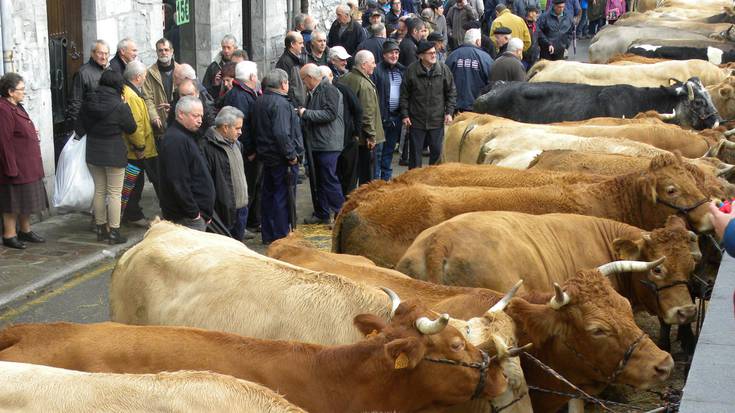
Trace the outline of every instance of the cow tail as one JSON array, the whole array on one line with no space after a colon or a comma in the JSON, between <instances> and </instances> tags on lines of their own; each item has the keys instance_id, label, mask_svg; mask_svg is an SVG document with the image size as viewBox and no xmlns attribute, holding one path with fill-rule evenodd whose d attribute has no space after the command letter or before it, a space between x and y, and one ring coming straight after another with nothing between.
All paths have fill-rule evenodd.
<instances>
[{"instance_id":1,"label":"cow tail","mask_svg":"<svg viewBox=\"0 0 735 413\"><path fill-rule=\"evenodd\" d=\"M549 61L547 60L540 60L531 67L528 71L527 76L528 81L541 71L548 65Z\"/></svg>"}]
</instances>

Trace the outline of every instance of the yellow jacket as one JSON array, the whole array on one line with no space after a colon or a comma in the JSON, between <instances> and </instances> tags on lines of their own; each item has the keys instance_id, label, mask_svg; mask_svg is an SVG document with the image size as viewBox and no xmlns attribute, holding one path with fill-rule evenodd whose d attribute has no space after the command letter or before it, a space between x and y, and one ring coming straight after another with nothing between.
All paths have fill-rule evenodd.
<instances>
[{"instance_id":1,"label":"yellow jacket","mask_svg":"<svg viewBox=\"0 0 735 413\"><path fill-rule=\"evenodd\" d=\"M523 18L513 15L510 10L506 9L499 14L493 22L490 31L490 36L491 40L497 49L496 39L492 34L497 27L506 27L512 30L511 36L513 37L520 38L524 44L524 53L531 45L531 37L527 26Z\"/></svg>"},{"instance_id":2,"label":"yellow jacket","mask_svg":"<svg viewBox=\"0 0 735 413\"><path fill-rule=\"evenodd\" d=\"M129 86L125 85L123 91L123 96L130 108L137 125L136 131L132 134L128 134L124 135L125 141L128 147L128 159L137 159L133 148L144 148L143 153L145 158L152 158L158 156L155 144L152 126L149 113L144 100L139 94Z\"/></svg>"}]
</instances>

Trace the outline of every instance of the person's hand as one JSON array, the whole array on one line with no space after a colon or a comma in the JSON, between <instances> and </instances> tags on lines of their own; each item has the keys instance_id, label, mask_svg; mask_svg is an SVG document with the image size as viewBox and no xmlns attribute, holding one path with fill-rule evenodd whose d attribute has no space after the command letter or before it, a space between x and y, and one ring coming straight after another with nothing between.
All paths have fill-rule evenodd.
<instances>
[{"instance_id":1,"label":"person's hand","mask_svg":"<svg viewBox=\"0 0 735 413\"><path fill-rule=\"evenodd\" d=\"M304 112L305 112L306 109L302 107L298 108L296 110L299 117L302 117Z\"/></svg>"},{"instance_id":2,"label":"person's hand","mask_svg":"<svg viewBox=\"0 0 735 413\"><path fill-rule=\"evenodd\" d=\"M445 125L448 125L452 123L453 119L452 115L450 114L445 114L444 121Z\"/></svg>"},{"instance_id":3,"label":"person's hand","mask_svg":"<svg viewBox=\"0 0 735 413\"><path fill-rule=\"evenodd\" d=\"M144 159L144 151L136 151L138 150L134 151L134 154L138 160Z\"/></svg>"},{"instance_id":4,"label":"person's hand","mask_svg":"<svg viewBox=\"0 0 735 413\"><path fill-rule=\"evenodd\" d=\"M298 163L298 157L294 158L290 160L289 161L289 165L297 165Z\"/></svg>"},{"instance_id":5,"label":"person's hand","mask_svg":"<svg viewBox=\"0 0 735 413\"><path fill-rule=\"evenodd\" d=\"M373 138L367 138L366 141L366 146L368 150L372 150L376 145L375 139Z\"/></svg>"},{"instance_id":6,"label":"person's hand","mask_svg":"<svg viewBox=\"0 0 735 413\"><path fill-rule=\"evenodd\" d=\"M221 70L217 72L213 80L213 84L216 85L220 85L221 83L222 76L222 72Z\"/></svg>"},{"instance_id":7,"label":"person's hand","mask_svg":"<svg viewBox=\"0 0 735 413\"><path fill-rule=\"evenodd\" d=\"M549 45L548 49L549 53L550 54L554 54L554 50L555 50L553 45Z\"/></svg>"},{"instance_id":8,"label":"person's hand","mask_svg":"<svg viewBox=\"0 0 735 413\"><path fill-rule=\"evenodd\" d=\"M162 123L160 118L157 118L152 121L153 126L160 130L162 129Z\"/></svg>"},{"instance_id":9,"label":"person's hand","mask_svg":"<svg viewBox=\"0 0 735 413\"><path fill-rule=\"evenodd\" d=\"M723 237L725 230L730 221L735 217L735 209L733 212L727 213L720 211L715 202L710 202L708 205L710 213L711 213L713 226L716 234L719 239Z\"/></svg>"},{"instance_id":10,"label":"person's hand","mask_svg":"<svg viewBox=\"0 0 735 413\"><path fill-rule=\"evenodd\" d=\"M402 121L404 126L408 128L412 126L412 122L411 122L410 118L406 117L405 119L404 117Z\"/></svg>"},{"instance_id":11,"label":"person's hand","mask_svg":"<svg viewBox=\"0 0 735 413\"><path fill-rule=\"evenodd\" d=\"M256 154L254 153L247 156L248 161L252 161L256 158Z\"/></svg>"}]
</instances>

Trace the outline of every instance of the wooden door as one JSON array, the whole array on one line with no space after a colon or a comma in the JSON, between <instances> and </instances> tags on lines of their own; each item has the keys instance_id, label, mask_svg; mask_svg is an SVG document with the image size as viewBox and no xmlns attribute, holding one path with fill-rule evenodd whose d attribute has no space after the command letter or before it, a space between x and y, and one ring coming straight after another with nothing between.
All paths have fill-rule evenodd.
<instances>
[{"instance_id":1,"label":"wooden door","mask_svg":"<svg viewBox=\"0 0 735 413\"><path fill-rule=\"evenodd\" d=\"M71 85L73 76L83 63L82 34L81 0L47 0L51 86L52 98L52 106L55 134L66 132L58 129L63 128L64 115Z\"/></svg>"}]
</instances>

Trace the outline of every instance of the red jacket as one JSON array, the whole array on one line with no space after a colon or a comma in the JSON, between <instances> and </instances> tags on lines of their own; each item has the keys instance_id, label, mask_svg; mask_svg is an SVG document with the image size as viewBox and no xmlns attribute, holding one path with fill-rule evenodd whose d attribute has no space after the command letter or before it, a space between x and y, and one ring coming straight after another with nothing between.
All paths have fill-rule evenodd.
<instances>
[{"instance_id":1,"label":"red jacket","mask_svg":"<svg viewBox=\"0 0 735 413\"><path fill-rule=\"evenodd\" d=\"M34 125L25 109L20 105L14 105L5 98L0 98L0 184L25 184L37 181L44 177L43 165L38 137Z\"/></svg>"}]
</instances>

